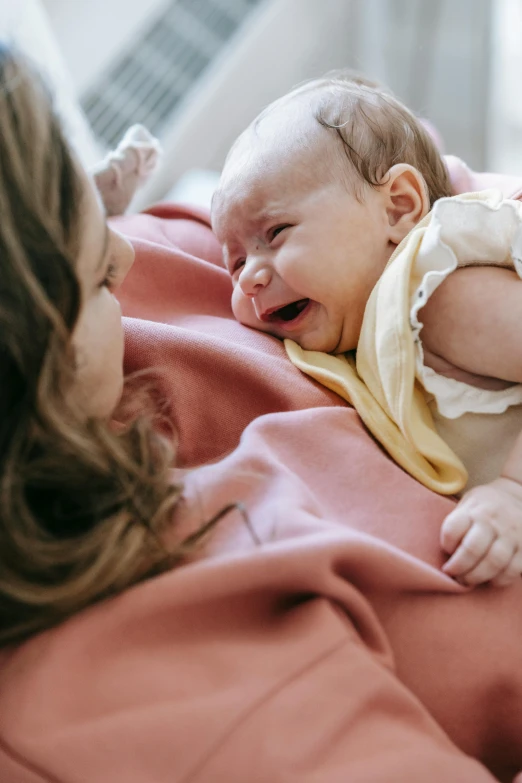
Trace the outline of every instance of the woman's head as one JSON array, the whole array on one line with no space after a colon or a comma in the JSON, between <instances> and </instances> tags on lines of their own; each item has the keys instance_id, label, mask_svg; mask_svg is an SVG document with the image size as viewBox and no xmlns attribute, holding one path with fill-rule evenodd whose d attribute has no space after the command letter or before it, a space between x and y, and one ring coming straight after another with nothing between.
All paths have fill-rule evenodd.
<instances>
[{"instance_id":1,"label":"woman's head","mask_svg":"<svg viewBox=\"0 0 522 783\"><path fill-rule=\"evenodd\" d=\"M78 318L73 330L72 341L75 363L72 387L69 392L82 412L99 418L109 416L113 411L121 396L123 385L123 335L120 306L113 293L123 281L134 260L134 250L128 240L107 225L99 197L90 180L81 173L82 191L79 228L80 234L79 252L75 260L75 272L80 285L81 303Z\"/></svg>"},{"instance_id":2,"label":"woman's head","mask_svg":"<svg viewBox=\"0 0 522 783\"><path fill-rule=\"evenodd\" d=\"M0 643L16 639L47 626L85 605L139 578L164 558L154 535L180 491L168 485L167 473L172 453L142 421L116 436L106 424L120 397L123 383L123 339L120 308L112 293L133 263L133 251L128 242L109 228L95 190L66 143L45 86L22 58L0 47L0 375Z\"/></svg>"},{"instance_id":3,"label":"woman's head","mask_svg":"<svg viewBox=\"0 0 522 783\"><path fill-rule=\"evenodd\" d=\"M101 206L91 183L69 150L45 88L22 60L16 59L5 49L0 49L0 248L2 258L2 283L0 291L0 344L4 360L11 368L4 367L3 378L12 377L3 391L19 397L15 390L23 383L26 396L32 391L46 397L45 383L60 384L69 397L75 397L87 415L103 416L111 413L121 395L123 347L121 323L117 302L110 294L112 287L122 281L133 260L133 250L128 241L107 228ZM0 409L2 420L8 411Z\"/></svg>"}]
</instances>

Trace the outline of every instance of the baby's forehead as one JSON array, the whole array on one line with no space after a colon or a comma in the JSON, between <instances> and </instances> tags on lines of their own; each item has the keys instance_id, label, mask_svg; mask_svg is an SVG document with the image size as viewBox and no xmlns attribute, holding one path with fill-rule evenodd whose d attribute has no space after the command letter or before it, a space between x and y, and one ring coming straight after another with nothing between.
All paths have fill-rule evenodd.
<instances>
[{"instance_id":1,"label":"baby's forehead","mask_svg":"<svg viewBox=\"0 0 522 783\"><path fill-rule=\"evenodd\" d=\"M225 169L218 187L213 196L211 209L213 230L219 235L223 232L227 234L239 225L244 225L255 220L257 213L263 209L264 205L270 197L270 178L259 169L248 168L240 166L232 168Z\"/></svg>"},{"instance_id":2,"label":"baby's forehead","mask_svg":"<svg viewBox=\"0 0 522 783\"><path fill-rule=\"evenodd\" d=\"M265 188L292 183L297 186L301 180L313 178L319 179L324 171L326 161L331 157L332 138L319 125L310 113L278 109L262 117L251 125L236 141L225 162L215 202L220 203L235 194L245 197L247 193L260 192Z\"/></svg>"}]
</instances>

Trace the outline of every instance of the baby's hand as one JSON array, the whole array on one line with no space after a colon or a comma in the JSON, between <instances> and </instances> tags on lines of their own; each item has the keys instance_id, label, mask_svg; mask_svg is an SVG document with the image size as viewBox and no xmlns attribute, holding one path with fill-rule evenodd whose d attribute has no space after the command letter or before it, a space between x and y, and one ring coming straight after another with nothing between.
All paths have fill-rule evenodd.
<instances>
[{"instance_id":1,"label":"baby's hand","mask_svg":"<svg viewBox=\"0 0 522 783\"><path fill-rule=\"evenodd\" d=\"M447 516L441 528L441 545L445 552L452 555L443 568L445 573L468 585L475 585L490 581L497 586L506 586L522 575L522 485L510 479L501 477L488 484L476 487L465 494L454 511Z\"/></svg>"}]
</instances>

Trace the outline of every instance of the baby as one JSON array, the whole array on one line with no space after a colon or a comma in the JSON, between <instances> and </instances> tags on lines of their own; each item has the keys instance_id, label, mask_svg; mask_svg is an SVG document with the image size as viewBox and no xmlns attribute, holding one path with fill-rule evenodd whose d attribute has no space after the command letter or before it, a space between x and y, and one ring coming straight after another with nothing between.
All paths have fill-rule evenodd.
<instances>
[{"instance_id":1,"label":"baby","mask_svg":"<svg viewBox=\"0 0 522 783\"><path fill-rule=\"evenodd\" d=\"M375 84L337 74L302 85L268 107L238 139L229 153L212 206L212 222L233 282L232 307L238 321L283 339L293 363L352 401L367 425L399 464L434 490L451 494L468 489L441 528L441 546L451 556L443 570L468 586L490 581L497 585L508 584L522 574L522 343L517 333L522 311L522 287L518 247L522 244L522 205L493 192L453 198L446 168L428 132L402 104Z\"/></svg>"}]
</instances>

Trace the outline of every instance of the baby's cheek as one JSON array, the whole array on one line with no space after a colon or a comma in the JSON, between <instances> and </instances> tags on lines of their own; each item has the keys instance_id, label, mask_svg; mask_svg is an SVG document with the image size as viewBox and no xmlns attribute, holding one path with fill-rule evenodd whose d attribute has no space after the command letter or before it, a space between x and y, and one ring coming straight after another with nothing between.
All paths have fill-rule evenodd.
<instances>
[{"instance_id":1,"label":"baby's cheek","mask_svg":"<svg viewBox=\"0 0 522 783\"><path fill-rule=\"evenodd\" d=\"M253 300L244 294L239 286L236 286L233 291L231 303L233 313L237 321L244 325L248 326L262 332L278 336L277 332L273 327L271 323L266 323L260 320L256 314Z\"/></svg>"},{"instance_id":2,"label":"baby's cheek","mask_svg":"<svg viewBox=\"0 0 522 783\"><path fill-rule=\"evenodd\" d=\"M241 323L258 329L260 324L256 316L252 300L244 294L239 285L236 285L233 290L231 302L232 309L235 319Z\"/></svg>"}]
</instances>

